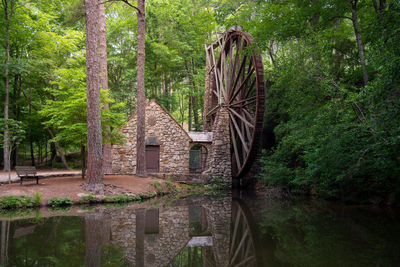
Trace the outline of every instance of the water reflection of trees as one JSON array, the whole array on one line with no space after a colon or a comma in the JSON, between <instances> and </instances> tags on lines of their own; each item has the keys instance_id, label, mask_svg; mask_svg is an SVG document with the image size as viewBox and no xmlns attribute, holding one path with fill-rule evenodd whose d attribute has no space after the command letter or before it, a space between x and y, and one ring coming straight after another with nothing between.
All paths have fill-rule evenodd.
<instances>
[{"instance_id":1,"label":"water reflection of trees","mask_svg":"<svg viewBox=\"0 0 400 267\"><path fill-rule=\"evenodd\" d=\"M336 206L327 203L309 202L292 203L288 202L272 201L262 209L262 219L260 223L260 228L265 239L269 238L265 243L266 250L271 256L268 263L272 266L374 266L398 266L400 261L399 246L400 235L399 218L390 216L382 209L378 208L374 209L368 208Z\"/></svg>"},{"instance_id":2,"label":"water reflection of trees","mask_svg":"<svg viewBox=\"0 0 400 267\"><path fill-rule=\"evenodd\" d=\"M256 255L253 233L254 229L250 229L248 217L242 206L228 196L216 198L193 197L187 199L174 201L169 205L151 209L145 208L138 209L133 207L115 208L96 207L94 211L86 212L80 217L60 217L42 218L36 221L31 219L21 220L10 222L3 220L1 230L1 254L2 266L109 266L257 266Z\"/></svg>"}]
</instances>

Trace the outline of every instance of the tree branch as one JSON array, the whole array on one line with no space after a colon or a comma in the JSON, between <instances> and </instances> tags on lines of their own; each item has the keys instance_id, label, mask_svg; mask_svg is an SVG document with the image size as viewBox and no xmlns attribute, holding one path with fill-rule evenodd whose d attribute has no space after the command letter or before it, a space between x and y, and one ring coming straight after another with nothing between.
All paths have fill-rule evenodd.
<instances>
[{"instance_id":1,"label":"tree branch","mask_svg":"<svg viewBox=\"0 0 400 267\"><path fill-rule=\"evenodd\" d=\"M138 13L141 14L141 11L135 6L130 3L129 0L119 0L117 1L121 1L125 3L129 6L137 10Z\"/></svg>"}]
</instances>

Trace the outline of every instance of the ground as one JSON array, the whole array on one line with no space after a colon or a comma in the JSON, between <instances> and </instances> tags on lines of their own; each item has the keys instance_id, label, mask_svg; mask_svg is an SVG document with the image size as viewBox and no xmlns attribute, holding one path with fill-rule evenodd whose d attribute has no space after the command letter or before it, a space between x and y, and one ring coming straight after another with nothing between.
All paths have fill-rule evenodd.
<instances>
[{"instance_id":1,"label":"ground","mask_svg":"<svg viewBox=\"0 0 400 267\"><path fill-rule=\"evenodd\" d=\"M33 196L38 192L42 195L42 204L46 204L49 199L53 197L61 198L64 197L68 197L73 200L77 200L81 198L83 194L88 194L88 192L83 189L83 186L86 182L86 180L82 180L81 176L69 176L67 177L52 177L40 179L38 185L36 185L36 180L24 180L23 185L18 183L6 184L0 184L0 198L11 195L18 196L18 195ZM108 175L104 177L105 191L105 195L112 196L124 194L136 194L156 191L153 185L156 180L166 189L165 182L164 180L155 178L150 176L147 178L140 178L135 176L119 175Z\"/></svg>"}]
</instances>

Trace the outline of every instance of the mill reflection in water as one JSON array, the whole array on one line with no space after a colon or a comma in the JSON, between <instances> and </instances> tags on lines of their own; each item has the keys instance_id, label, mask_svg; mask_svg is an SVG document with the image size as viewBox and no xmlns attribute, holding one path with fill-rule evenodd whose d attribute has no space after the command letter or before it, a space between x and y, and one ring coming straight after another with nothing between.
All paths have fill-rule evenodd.
<instances>
[{"instance_id":1,"label":"mill reflection in water","mask_svg":"<svg viewBox=\"0 0 400 267\"><path fill-rule=\"evenodd\" d=\"M156 208L152 207L143 208L135 206L120 208L114 208L96 207L94 211L86 212L80 216L59 216L44 218L37 217L28 219L9 221L2 221L1 242L1 266L155 266L224 266L245 264L249 266L255 266L256 260L255 251L251 233L245 214L238 203L229 196L220 196L216 198L202 197L192 197L173 201L167 205Z\"/></svg>"},{"instance_id":2,"label":"mill reflection in water","mask_svg":"<svg viewBox=\"0 0 400 267\"><path fill-rule=\"evenodd\" d=\"M229 195L210 197L201 196L172 200L165 198L146 203L120 207L94 206L85 211L82 207L75 208L64 214L50 213L46 210L35 211L28 218L16 220L8 218L1 221L1 243L0 266L7 266L219 266L390 266L397 266L400 261L400 222L398 214L394 210L366 207L351 207L315 201L286 201L263 198L233 198Z\"/></svg>"}]
</instances>

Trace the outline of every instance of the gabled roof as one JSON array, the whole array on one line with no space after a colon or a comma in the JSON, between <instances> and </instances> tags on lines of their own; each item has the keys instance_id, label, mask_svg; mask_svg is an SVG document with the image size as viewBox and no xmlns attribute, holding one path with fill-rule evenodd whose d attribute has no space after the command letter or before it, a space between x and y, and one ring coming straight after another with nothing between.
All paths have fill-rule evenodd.
<instances>
[{"instance_id":1,"label":"gabled roof","mask_svg":"<svg viewBox=\"0 0 400 267\"><path fill-rule=\"evenodd\" d=\"M211 143L213 139L213 133L211 132L195 132L189 131L191 132L188 132L189 137L191 138L193 142L204 143Z\"/></svg>"},{"instance_id":2,"label":"gabled roof","mask_svg":"<svg viewBox=\"0 0 400 267\"><path fill-rule=\"evenodd\" d=\"M188 138L192 141L192 139L183 127L173 118L171 114L167 111L154 99L149 100L147 99L146 103L146 107L148 107L152 102L156 104L161 110L169 116L171 120L175 122L178 127L185 133ZM132 118L136 117L137 113L137 110L135 109L134 113L130 116L127 122L128 125L129 123L129 122Z\"/></svg>"}]
</instances>

